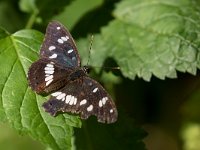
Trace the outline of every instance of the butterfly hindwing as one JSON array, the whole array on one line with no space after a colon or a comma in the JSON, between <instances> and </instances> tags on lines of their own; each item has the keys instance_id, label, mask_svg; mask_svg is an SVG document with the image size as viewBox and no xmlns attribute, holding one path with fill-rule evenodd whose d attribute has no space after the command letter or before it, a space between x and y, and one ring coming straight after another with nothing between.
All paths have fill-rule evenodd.
<instances>
[{"instance_id":1,"label":"butterfly hindwing","mask_svg":"<svg viewBox=\"0 0 200 150\"><path fill-rule=\"evenodd\" d=\"M39 94L46 94L57 90L64 86L67 82L67 75L71 73L72 72L72 68L66 68L58 65L51 61L47 59L39 59L39 60L33 63L29 69L28 76L29 84L33 90L37 92Z\"/></svg>"},{"instance_id":2,"label":"butterfly hindwing","mask_svg":"<svg viewBox=\"0 0 200 150\"><path fill-rule=\"evenodd\" d=\"M62 65L66 67L73 67L80 66L80 58L74 41L71 35L67 29L61 24L55 21L51 21L53 22L50 22L46 30L46 32L44 40L40 50L40 58L44 58L49 59L54 62L58 64Z\"/></svg>"},{"instance_id":3,"label":"butterfly hindwing","mask_svg":"<svg viewBox=\"0 0 200 150\"><path fill-rule=\"evenodd\" d=\"M51 115L55 116L57 112L63 112L80 113L80 115L82 119L86 119L90 116L93 115L97 116L98 121L103 123L107 122L108 123L112 123L116 121L117 117L117 112L116 107L114 103L109 95L98 82L86 76L83 77L67 84L65 87L54 93L52 93L52 96L49 101L45 102L43 105L46 111L50 113Z\"/></svg>"}]
</instances>

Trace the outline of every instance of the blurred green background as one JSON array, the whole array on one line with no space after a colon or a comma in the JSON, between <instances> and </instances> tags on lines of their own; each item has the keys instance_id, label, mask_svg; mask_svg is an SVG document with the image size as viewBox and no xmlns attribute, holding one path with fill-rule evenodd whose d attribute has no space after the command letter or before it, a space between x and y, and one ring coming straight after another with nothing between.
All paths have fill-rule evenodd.
<instances>
[{"instance_id":1,"label":"blurred green background","mask_svg":"<svg viewBox=\"0 0 200 150\"><path fill-rule=\"evenodd\" d=\"M0 147L1 149L10 150L18 150L35 149L42 150L46 148L41 144L39 142L35 141L30 137L26 135L21 135L18 133L7 124L1 124L0 126L1 130L0 139Z\"/></svg>"},{"instance_id":2,"label":"blurred green background","mask_svg":"<svg viewBox=\"0 0 200 150\"><path fill-rule=\"evenodd\" d=\"M177 78L173 77L171 79L165 71L165 77L159 75L152 71L151 65L149 65L147 76L149 77L149 71L153 77L148 78L144 75L138 73L131 77L129 76L135 71L134 67L130 66L130 70L120 65L120 61L117 56L104 60L104 66L115 66L119 65L122 69L120 71L112 70L94 70L91 74L102 83L115 99L119 112L119 119L118 123L111 125L104 125L96 123L96 118L91 118L83 122L82 129L75 128L73 140L73 149L87 150L90 149L123 149L127 150L131 149L138 150L200 150L200 141L200 85L199 70L196 71L200 63L199 50L199 24L200 17L198 13L192 16L187 16L183 14L191 9L197 12L200 10L200 5L199 1L195 0L191 2L182 0L173 2L177 4L177 8L169 6L171 11L175 10L188 20L192 20L198 28L195 32L191 30L194 27L190 25L183 31L177 29L179 33L175 36L182 36L189 46L184 49L188 50L193 45L196 49L194 62L196 66L187 67L183 68L185 62L181 62L183 57L179 57L178 67L175 67ZM21 0L17 1L11 0L0 0L0 26L11 34L22 29L35 29L44 33L47 25L50 20L59 20L70 30L77 43L79 49L87 49L86 51L79 50L83 60L83 65L87 61L88 55L87 51L90 42L88 38L88 34L97 34L94 44L99 42L98 36L103 34L101 28L107 26L112 20L122 21L123 19L113 14L117 5L122 6L120 0L82 0L60 1L61 5L57 1ZM39 150L47 149L44 145L21 132L15 130L11 128L9 123L0 123L0 149L9 150L18 150L35 149ZM164 21L157 27L152 25L155 29L156 34L163 29L171 36L175 34L170 25L164 26L169 23ZM144 5L160 4L161 6L166 1L146 1L137 7L137 11L141 11ZM140 25L145 29L145 25L141 20L145 21L145 16L142 15L132 19L141 21ZM142 37L144 33L138 33L138 35L131 35L135 41L137 37L142 44ZM129 7L125 11L125 18L132 13L136 13ZM95 55L93 51L90 59L94 59L101 56L101 51ZM154 44L158 47L157 42L161 39L160 37L148 45L149 47ZM127 59L129 54L124 54L122 49L121 59ZM141 2L137 0L125 0L137 4ZM123 40L124 35L112 35L120 38L118 40ZM82 47L81 40L85 41L85 48ZM161 12L168 8L158 7ZM132 24L125 21L124 26ZM182 55L186 55L190 57L190 53L187 54L183 52ZM192 73L187 70L196 70ZM150 40L152 36L146 35ZM121 42L126 47L127 43ZM145 15L149 14L147 9ZM154 32L154 28L153 29L148 32ZM107 41L109 46L111 42ZM114 34L114 30L110 33ZM169 3L174 3L170 0ZM171 15L167 14L165 17ZM148 18L153 17L149 15ZM157 13L156 11L151 14ZM166 45L170 44L166 42Z\"/></svg>"}]
</instances>

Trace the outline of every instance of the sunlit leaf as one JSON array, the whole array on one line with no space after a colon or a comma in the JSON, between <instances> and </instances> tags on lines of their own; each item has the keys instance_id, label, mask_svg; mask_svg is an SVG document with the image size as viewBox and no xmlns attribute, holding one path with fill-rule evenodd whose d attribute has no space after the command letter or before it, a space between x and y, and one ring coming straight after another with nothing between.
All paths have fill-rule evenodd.
<instances>
[{"instance_id":1,"label":"sunlit leaf","mask_svg":"<svg viewBox=\"0 0 200 150\"><path fill-rule=\"evenodd\" d=\"M110 24L102 29L101 34L95 36L95 40L93 45L93 54L91 58L95 58L92 64L96 65L102 64L107 57L111 57L115 59L118 65L119 65L124 76L134 79L136 75L148 81L149 81L152 75L153 75L161 79L165 79L165 77L174 78L177 76L175 71L188 72L195 75L198 67L200 69L200 59L199 46L200 16L197 9L193 9L196 7L192 1L168 1L166 2L161 0L155 1L139 0L126 0L118 3L117 8L114 12L116 19L110 22Z\"/></svg>"},{"instance_id":2,"label":"sunlit leaf","mask_svg":"<svg viewBox=\"0 0 200 150\"><path fill-rule=\"evenodd\" d=\"M12 125L14 128L23 134L28 133L34 138L41 141L41 142L54 149L70 149L71 145L71 140L73 133L73 127L80 127L80 122L78 117L74 117L66 114L55 117L51 116L43 110L41 106L45 99L45 98L37 95L28 87L27 78L27 73L28 69L32 62L38 58L38 52L43 36L42 34L36 31L30 30L21 30L0 40L0 59L1 67L0 72L1 76L0 81L1 98L0 109L2 113Z\"/></svg>"}]
</instances>

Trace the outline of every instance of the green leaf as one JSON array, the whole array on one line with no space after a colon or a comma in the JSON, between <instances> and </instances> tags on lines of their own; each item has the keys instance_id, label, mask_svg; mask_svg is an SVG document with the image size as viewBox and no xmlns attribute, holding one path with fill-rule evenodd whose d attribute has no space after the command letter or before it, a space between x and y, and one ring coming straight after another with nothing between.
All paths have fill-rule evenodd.
<instances>
[{"instance_id":1,"label":"green leaf","mask_svg":"<svg viewBox=\"0 0 200 150\"><path fill-rule=\"evenodd\" d=\"M56 149L70 149L72 145L73 127L80 127L81 123L78 117L74 117L66 114L55 117L51 116L43 110L41 106L45 99L46 98L34 94L32 90L28 87L27 78L27 73L28 69L32 62L38 59L38 51L43 38L42 34L36 31L30 30L22 30L10 35L9 35L4 38L0 39L0 59L1 67L0 72L1 76L0 81L0 89L1 93L0 102L0 114L1 120L6 119L11 123L14 128L23 134L30 134L34 138L40 141L49 147Z\"/></svg>"},{"instance_id":2,"label":"green leaf","mask_svg":"<svg viewBox=\"0 0 200 150\"><path fill-rule=\"evenodd\" d=\"M94 54L90 57L95 59L90 63L96 65L102 64L107 57L111 57L115 59L118 65L119 65L124 76L134 79L136 75L148 81L149 81L152 75L153 75L161 79L165 79L165 77L174 78L177 76L175 71L188 72L194 75L196 74L197 68L200 68L200 57L199 48L200 40L199 36L200 26L199 27L200 21L199 7L195 5L195 1L186 0L182 1L144 0L124 0L118 4L116 9L114 12L115 20L111 21L109 25L103 28L100 35L95 36L93 49L94 53L98 53L96 58Z\"/></svg>"}]
</instances>

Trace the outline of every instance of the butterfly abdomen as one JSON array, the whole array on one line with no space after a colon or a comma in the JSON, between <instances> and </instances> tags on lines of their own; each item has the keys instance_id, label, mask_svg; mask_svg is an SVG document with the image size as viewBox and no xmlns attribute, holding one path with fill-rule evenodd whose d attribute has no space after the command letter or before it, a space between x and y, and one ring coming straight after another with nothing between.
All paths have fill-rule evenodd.
<instances>
[{"instance_id":1,"label":"butterfly abdomen","mask_svg":"<svg viewBox=\"0 0 200 150\"><path fill-rule=\"evenodd\" d=\"M69 81L73 81L82 77L82 76L86 76L86 74L84 70L82 68L78 68L78 69L74 71L69 75L68 79Z\"/></svg>"}]
</instances>

